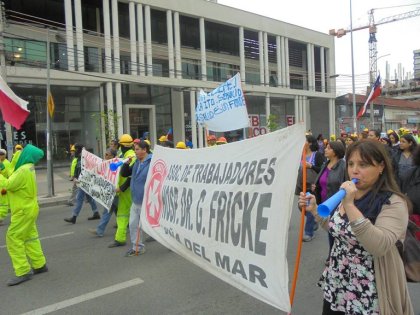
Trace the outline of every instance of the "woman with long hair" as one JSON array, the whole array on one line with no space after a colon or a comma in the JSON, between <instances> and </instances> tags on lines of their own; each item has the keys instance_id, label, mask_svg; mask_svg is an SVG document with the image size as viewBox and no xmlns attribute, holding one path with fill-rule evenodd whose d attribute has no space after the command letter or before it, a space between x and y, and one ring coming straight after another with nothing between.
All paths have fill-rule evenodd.
<instances>
[{"instance_id":1,"label":"woman with long hair","mask_svg":"<svg viewBox=\"0 0 420 315\"><path fill-rule=\"evenodd\" d=\"M405 134L400 137L400 141L399 150L395 154L393 164L394 162L395 173L397 181L401 189L401 183L407 180L407 179L412 173L415 167L413 160L413 153L416 149L417 145L417 142L414 137L410 134Z\"/></svg>"},{"instance_id":2,"label":"woman with long hair","mask_svg":"<svg viewBox=\"0 0 420 315\"><path fill-rule=\"evenodd\" d=\"M350 146L346 153L346 161L348 177L358 182L346 181L340 187L346 191L346 195L337 208L326 218L320 217L317 210L318 207L314 196L301 193L299 197L299 206L306 208L324 228L330 232L334 240L329 263L322 275L318 285L323 289L324 302L322 314L390 314L413 315L414 311L410 300L403 263L396 246L396 242L405 238L408 221L408 206L405 197L399 190L395 181L390 159L384 147L379 141L367 140L357 142Z\"/></svg>"},{"instance_id":3,"label":"woman with long hair","mask_svg":"<svg viewBox=\"0 0 420 315\"><path fill-rule=\"evenodd\" d=\"M400 139L398 135L395 131L392 131L392 132L388 134L388 137L391 142L393 150L394 149L398 149L399 147L399 143L400 145L399 141Z\"/></svg>"}]
</instances>

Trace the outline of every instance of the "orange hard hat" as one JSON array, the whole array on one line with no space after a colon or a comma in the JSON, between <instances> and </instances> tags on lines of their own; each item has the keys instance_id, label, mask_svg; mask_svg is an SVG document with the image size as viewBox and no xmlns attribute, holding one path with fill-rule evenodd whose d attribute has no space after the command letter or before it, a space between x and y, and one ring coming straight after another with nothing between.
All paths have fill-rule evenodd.
<instances>
[{"instance_id":1,"label":"orange hard hat","mask_svg":"<svg viewBox=\"0 0 420 315\"><path fill-rule=\"evenodd\" d=\"M227 142L226 138L224 137L219 137L216 142L218 144L226 144Z\"/></svg>"},{"instance_id":2,"label":"orange hard hat","mask_svg":"<svg viewBox=\"0 0 420 315\"><path fill-rule=\"evenodd\" d=\"M209 135L207 138L208 141L215 140L216 140L216 136L214 135Z\"/></svg>"}]
</instances>

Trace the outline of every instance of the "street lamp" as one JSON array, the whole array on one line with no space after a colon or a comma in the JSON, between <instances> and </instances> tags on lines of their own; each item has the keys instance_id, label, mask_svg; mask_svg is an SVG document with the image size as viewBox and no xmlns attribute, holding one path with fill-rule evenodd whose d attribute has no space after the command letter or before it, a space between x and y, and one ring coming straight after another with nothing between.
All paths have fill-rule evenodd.
<instances>
[{"instance_id":1,"label":"street lamp","mask_svg":"<svg viewBox=\"0 0 420 315\"><path fill-rule=\"evenodd\" d=\"M354 63L354 55L353 42L353 38L352 11L352 0L350 0L350 27L351 33L350 31L351 37L351 58L352 78L352 95L353 115L353 134L357 133L357 122L356 117L357 113L356 112L356 105L355 84Z\"/></svg>"}]
</instances>

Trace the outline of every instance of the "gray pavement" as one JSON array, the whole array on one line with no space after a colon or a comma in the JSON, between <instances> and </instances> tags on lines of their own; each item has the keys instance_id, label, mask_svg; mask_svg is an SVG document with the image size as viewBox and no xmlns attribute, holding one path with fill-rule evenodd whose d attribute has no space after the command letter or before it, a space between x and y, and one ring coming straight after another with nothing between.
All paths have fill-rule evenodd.
<instances>
[{"instance_id":1,"label":"gray pavement","mask_svg":"<svg viewBox=\"0 0 420 315\"><path fill-rule=\"evenodd\" d=\"M49 196L48 182L47 177L47 168L36 168L36 174L38 190L38 201L41 208L46 207L58 205L66 203L70 195L70 190L72 186L72 182L69 179L69 172L70 166L62 166L58 167L54 167L53 172L54 195Z\"/></svg>"}]
</instances>

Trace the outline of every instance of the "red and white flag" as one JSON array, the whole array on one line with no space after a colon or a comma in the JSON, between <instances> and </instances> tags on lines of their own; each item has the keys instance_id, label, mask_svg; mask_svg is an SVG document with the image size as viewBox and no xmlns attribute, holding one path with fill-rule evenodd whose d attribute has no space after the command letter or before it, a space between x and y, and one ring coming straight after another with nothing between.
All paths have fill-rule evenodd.
<instances>
[{"instance_id":1,"label":"red and white flag","mask_svg":"<svg viewBox=\"0 0 420 315\"><path fill-rule=\"evenodd\" d=\"M382 91L381 80L380 76L379 74L375 82L367 99L364 104L360 110L357 115L357 119L359 119L364 115L366 111L367 105L379 96L380 96Z\"/></svg>"},{"instance_id":2,"label":"red and white flag","mask_svg":"<svg viewBox=\"0 0 420 315\"><path fill-rule=\"evenodd\" d=\"M21 129L22 124L24 123L30 113L27 107L28 102L18 97L10 88L0 75L0 108L4 121L11 124L15 128L18 130Z\"/></svg>"}]
</instances>

